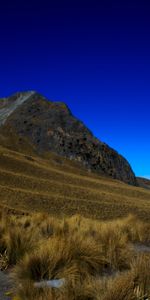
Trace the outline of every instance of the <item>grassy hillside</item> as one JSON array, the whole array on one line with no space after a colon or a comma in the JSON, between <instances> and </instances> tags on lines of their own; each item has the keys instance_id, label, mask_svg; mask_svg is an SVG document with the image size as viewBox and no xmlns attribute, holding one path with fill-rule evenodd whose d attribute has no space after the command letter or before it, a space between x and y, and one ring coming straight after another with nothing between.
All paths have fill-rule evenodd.
<instances>
[{"instance_id":1,"label":"grassy hillside","mask_svg":"<svg viewBox=\"0 0 150 300\"><path fill-rule=\"evenodd\" d=\"M108 177L101 176L88 171L79 163L68 160L51 153L42 156L38 155L33 147L10 132L9 138L0 135L0 198L0 217L0 270L6 270L13 278L13 288L11 296L18 300L57 300L84 300L134 300L149 299L150 288L150 279L149 275L150 261L149 247L150 243L150 224L143 221L149 221L150 207L150 190L139 187L130 186L122 182L116 181ZM42 280L54 280L63 279L63 285L60 289L46 287L38 289L35 284ZM140 217L127 216L129 212ZM149 250L141 250L143 246ZM101 219L110 219L107 222ZM126 217L121 219L117 217Z\"/></svg>"},{"instance_id":2,"label":"grassy hillside","mask_svg":"<svg viewBox=\"0 0 150 300\"><path fill-rule=\"evenodd\" d=\"M145 220L149 220L150 208L150 190L142 188L130 186L118 181L113 180L107 177L96 175L85 170L80 164L64 159L52 154L48 154L43 158L36 155L33 149L26 147L24 153L18 152L5 147L6 140L0 148L0 205L17 210L30 211L41 211L56 215L70 215L79 213L86 217L91 217L99 219L109 219L127 215L129 213L133 213Z\"/></svg>"}]
</instances>

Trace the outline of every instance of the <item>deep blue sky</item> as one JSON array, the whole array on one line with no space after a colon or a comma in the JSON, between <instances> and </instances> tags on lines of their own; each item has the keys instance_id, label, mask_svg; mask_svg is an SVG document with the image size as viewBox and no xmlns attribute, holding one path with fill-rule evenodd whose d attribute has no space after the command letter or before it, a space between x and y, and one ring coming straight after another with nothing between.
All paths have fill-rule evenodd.
<instances>
[{"instance_id":1,"label":"deep blue sky","mask_svg":"<svg viewBox=\"0 0 150 300\"><path fill-rule=\"evenodd\" d=\"M80 0L60 1L35 1L31 0L13 1L6 0L1 3L0 12L0 98L9 95L19 90L36 90L51 99L66 102L76 116L82 120L93 131L94 135L116 149L128 159L137 175L150 177L150 140L149 136L150 110L150 2L143 0L122 0L84 1Z\"/></svg>"}]
</instances>

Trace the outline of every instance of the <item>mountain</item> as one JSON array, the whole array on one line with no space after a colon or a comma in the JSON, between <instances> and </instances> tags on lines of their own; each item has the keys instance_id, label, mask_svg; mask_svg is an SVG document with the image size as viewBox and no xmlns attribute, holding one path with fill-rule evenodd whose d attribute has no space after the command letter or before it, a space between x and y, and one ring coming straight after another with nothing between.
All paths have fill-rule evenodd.
<instances>
[{"instance_id":1,"label":"mountain","mask_svg":"<svg viewBox=\"0 0 150 300\"><path fill-rule=\"evenodd\" d=\"M41 95L32 91L27 92L21 92L0 100L0 135L2 141L6 141L8 136L10 140L15 136L18 140L17 147L31 147L33 151L34 151L40 155L45 155L52 152L64 157L77 161L91 171L106 175L132 185L137 185L137 181L131 167L125 158L120 155L113 149L93 136L92 132L80 121L73 116L67 105L61 102L55 102L49 101ZM16 143L12 140L11 149Z\"/></svg>"},{"instance_id":2,"label":"mountain","mask_svg":"<svg viewBox=\"0 0 150 300\"><path fill-rule=\"evenodd\" d=\"M150 180L146 178L138 177L137 176L137 180L139 185L140 186L144 188L150 189Z\"/></svg>"}]
</instances>

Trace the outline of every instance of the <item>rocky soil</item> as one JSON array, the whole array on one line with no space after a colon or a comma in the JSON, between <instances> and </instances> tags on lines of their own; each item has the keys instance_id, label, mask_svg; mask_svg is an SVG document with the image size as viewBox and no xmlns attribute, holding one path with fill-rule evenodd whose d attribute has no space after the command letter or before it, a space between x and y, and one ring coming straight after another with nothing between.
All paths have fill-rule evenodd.
<instances>
[{"instance_id":1,"label":"rocky soil","mask_svg":"<svg viewBox=\"0 0 150 300\"><path fill-rule=\"evenodd\" d=\"M0 299L3 300L8 300L12 299L8 296L7 297L7 292L10 292L12 285L11 281L8 274L5 273L0 271Z\"/></svg>"}]
</instances>

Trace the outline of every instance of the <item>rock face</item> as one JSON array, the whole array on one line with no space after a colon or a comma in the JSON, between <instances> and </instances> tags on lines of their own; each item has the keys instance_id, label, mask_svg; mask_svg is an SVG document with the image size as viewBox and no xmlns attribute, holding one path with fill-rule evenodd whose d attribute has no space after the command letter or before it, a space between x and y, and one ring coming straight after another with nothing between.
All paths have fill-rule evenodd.
<instances>
[{"instance_id":1,"label":"rock face","mask_svg":"<svg viewBox=\"0 0 150 300\"><path fill-rule=\"evenodd\" d=\"M1 99L0 104L0 125L3 125L9 116L10 115L14 112L17 108L18 107L31 97L34 93L35 92L28 92L21 94L21 93L9 98L7 98Z\"/></svg>"},{"instance_id":2,"label":"rock face","mask_svg":"<svg viewBox=\"0 0 150 300\"><path fill-rule=\"evenodd\" d=\"M137 177L137 181L139 185L140 186L147 189L150 189L150 179L145 178Z\"/></svg>"},{"instance_id":3,"label":"rock face","mask_svg":"<svg viewBox=\"0 0 150 300\"><path fill-rule=\"evenodd\" d=\"M85 165L88 169L111 176L112 177L133 185L137 184L135 176L127 160L125 159L114 150L104 143L95 138L89 129L80 121L74 117L68 107L64 103L47 101L43 96L35 92L27 92L23 93L17 93L11 97L0 100L0 122L1 130L12 127L18 135L27 138L36 148L41 153L51 151L70 159L79 161Z\"/></svg>"}]
</instances>

